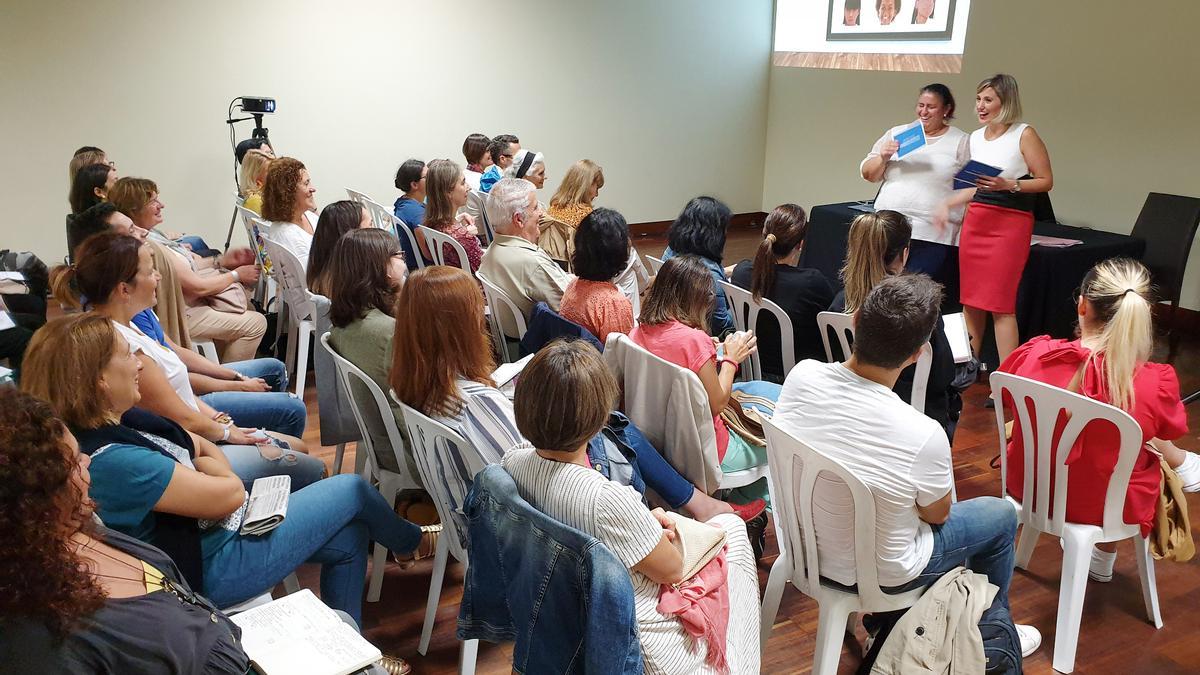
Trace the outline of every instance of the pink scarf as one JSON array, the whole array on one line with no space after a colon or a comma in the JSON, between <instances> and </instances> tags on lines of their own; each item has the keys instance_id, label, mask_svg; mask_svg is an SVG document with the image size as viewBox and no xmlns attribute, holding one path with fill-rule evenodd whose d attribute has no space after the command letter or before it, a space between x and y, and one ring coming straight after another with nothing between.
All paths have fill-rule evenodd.
<instances>
[{"instance_id":1,"label":"pink scarf","mask_svg":"<svg viewBox=\"0 0 1200 675\"><path fill-rule=\"evenodd\" d=\"M691 578L674 586L666 584L661 585L657 610L663 614L678 617L685 630L694 637L704 639L707 645L706 664L723 674L729 673L726 652L726 641L730 607L727 575L726 550L724 549Z\"/></svg>"}]
</instances>

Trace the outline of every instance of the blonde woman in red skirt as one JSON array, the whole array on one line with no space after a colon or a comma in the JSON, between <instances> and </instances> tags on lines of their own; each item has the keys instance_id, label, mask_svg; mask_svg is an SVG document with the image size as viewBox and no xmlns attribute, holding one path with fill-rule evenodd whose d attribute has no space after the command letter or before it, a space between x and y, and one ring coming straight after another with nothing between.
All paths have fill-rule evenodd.
<instances>
[{"instance_id":1,"label":"blonde woman in red skirt","mask_svg":"<svg viewBox=\"0 0 1200 675\"><path fill-rule=\"evenodd\" d=\"M1043 141L1031 126L1020 122L1021 108L1017 82L1011 75L997 74L978 83L976 99L976 113L983 126L972 133L969 140L971 159L1000 168L1002 173L995 177L981 177L976 182L976 187L957 191L939 210L934 223L943 226L950 208L969 202L963 222L959 244L961 291L960 296L972 348L976 354L980 353L988 315L992 315L999 358L1002 362L1020 343L1015 311L1017 289L1028 257L1034 220L1033 211L1036 194L1050 191L1054 183L1049 155Z\"/></svg>"}]
</instances>

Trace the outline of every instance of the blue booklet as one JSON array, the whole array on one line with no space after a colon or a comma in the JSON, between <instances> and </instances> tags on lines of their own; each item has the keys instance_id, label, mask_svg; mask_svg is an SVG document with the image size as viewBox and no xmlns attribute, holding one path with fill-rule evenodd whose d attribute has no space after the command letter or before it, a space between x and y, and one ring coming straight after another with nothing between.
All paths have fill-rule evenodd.
<instances>
[{"instance_id":1,"label":"blue booklet","mask_svg":"<svg viewBox=\"0 0 1200 675\"><path fill-rule=\"evenodd\" d=\"M970 160L954 177L953 189L956 190L976 187L976 180L981 177L994 177L999 175L1003 170L997 167L973 160Z\"/></svg>"},{"instance_id":2,"label":"blue booklet","mask_svg":"<svg viewBox=\"0 0 1200 675\"><path fill-rule=\"evenodd\" d=\"M927 144L923 126L919 120L904 130L894 135L893 140L899 144L899 148L893 157L899 159Z\"/></svg>"}]
</instances>

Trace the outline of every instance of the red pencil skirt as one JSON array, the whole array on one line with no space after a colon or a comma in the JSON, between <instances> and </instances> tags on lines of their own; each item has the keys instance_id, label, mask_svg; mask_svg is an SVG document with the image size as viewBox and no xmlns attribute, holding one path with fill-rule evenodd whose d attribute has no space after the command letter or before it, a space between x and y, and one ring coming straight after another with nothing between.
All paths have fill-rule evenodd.
<instances>
[{"instance_id":1,"label":"red pencil skirt","mask_svg":"<svg viewBox=\"0 0 1200 675\"><path fill-rule=\"evenodd\" d=\"M1031 212L974 202L969 204L964 217L959 244L960 270L960 300L963 305L999 314L1015 314L1018 286L1029 254L1034 218Z\"/></svg>"}]
</instances>

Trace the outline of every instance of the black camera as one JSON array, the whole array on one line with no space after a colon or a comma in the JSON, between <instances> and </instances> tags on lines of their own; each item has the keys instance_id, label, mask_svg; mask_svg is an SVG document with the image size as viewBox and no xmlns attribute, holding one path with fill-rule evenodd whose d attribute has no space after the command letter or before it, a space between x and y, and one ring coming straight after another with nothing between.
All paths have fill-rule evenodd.
<instances>
[{"instance_id":1,"label":"black camera","mask_svg":"<svg viewBox=\"0 0 1200 675\"><path fill-rule=\"evenodd\" d=\"M241 99L241 107L244 112L254 114L267 114L274 113L276 109L276 103L275 99L267 97L257 97L243 96Z\"/></svg>"}]
</instances>

